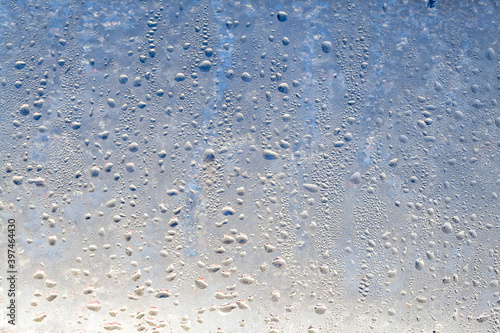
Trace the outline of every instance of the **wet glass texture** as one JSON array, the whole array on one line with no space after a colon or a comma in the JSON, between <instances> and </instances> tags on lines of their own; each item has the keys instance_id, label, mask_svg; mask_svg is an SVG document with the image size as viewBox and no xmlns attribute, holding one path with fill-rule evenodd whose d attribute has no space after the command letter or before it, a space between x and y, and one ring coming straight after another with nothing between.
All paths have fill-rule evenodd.
<instances>
[{"instance_id":1,"label":"wet glass texture","mask_svg":"<svg viewBox=\"0 0 500 333\"><path fill-rule=\"evenodd\" d=\"M494 0L246 1L52 1L0 1L0 225L0 332L255 332L259 333L410 332L500 332L500 106L500 3Z\"/></svg>"}]
</instances>

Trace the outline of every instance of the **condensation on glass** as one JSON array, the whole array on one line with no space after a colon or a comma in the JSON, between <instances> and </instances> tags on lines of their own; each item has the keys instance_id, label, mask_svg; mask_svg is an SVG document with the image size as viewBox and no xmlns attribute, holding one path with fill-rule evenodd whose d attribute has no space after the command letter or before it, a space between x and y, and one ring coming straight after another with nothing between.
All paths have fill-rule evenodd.
<instances>
[{"instance_id":1,"label":"condensation on glass","mask_svg":"<svg viewBox=\"0 0 500 333\"><path fill-rule=\"evenodd\" d=\"M498 105L500 82L500 8L496 1L190 1L24 1L0 3L0 133L2 144L0 156L1 332L10 332L406 332L499 332L499 328L500 110ZM16 326L9 324L11 298L16 303ZM14 260L16 273L9 273L9 259ZM8 296L13 280L16 297Z\"/></svg>"}]
</instances>

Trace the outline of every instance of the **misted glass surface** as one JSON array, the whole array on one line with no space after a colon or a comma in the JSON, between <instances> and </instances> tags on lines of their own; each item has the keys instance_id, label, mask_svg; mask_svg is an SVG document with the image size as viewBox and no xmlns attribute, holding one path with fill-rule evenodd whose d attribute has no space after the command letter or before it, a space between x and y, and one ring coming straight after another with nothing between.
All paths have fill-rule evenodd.
<instances>
[{"instance_id":1,"label":"misted glass surface","mask_svg":"<svg viewBox=\"0 0 500 333\"><path fill-rule=\"evenodd\" d=\"M47 1L0 1L0 278L0 332L254 332L258 333L409 332L500 332L500 105L500 5L498 1L407 0L333 1Z\"/></svg>"}]
</instances>

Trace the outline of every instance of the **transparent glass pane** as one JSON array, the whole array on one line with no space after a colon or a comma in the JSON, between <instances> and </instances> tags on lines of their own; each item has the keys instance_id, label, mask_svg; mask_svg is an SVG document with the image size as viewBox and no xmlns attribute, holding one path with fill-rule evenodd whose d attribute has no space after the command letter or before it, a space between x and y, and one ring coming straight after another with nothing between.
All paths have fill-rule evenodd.
<instances>
[{"instance_id":1,"label":"transparent glass pane","mask_svg":"<svg viewBox=\"0 0 500 333\"><path fill-rule=\"evenodd\" d=\"M30 1L0 2L0 160L1 332L449 332L500 332L499 246L500 192L499 27L500 9L498 1L404 0L368 1Z\"/></svg>"}]
</instances>

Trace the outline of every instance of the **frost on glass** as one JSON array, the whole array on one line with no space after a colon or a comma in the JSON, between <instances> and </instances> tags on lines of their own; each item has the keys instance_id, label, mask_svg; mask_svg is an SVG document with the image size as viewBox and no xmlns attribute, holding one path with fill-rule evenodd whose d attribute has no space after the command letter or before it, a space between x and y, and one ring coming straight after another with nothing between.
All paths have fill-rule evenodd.
<instances>
[{"instance_id":1,"label":"frost on glass","mask_svg":"<svg viewBox=\"0 0 500 333\"><path fill-rule=\"evenodd\" d=\"M500 112L498 104L500 81L500 6L496 1L221 1L27 1L0 2L0 175L1 268L0 327L1 332L350 332L499 332ZM15 297L10 296L9 239L15 239ZM11 326L8 306L13 298L16 305L15 324ZM9 221L15 221L15 237L9 237Z\"/></svg>"}]
</instances>

